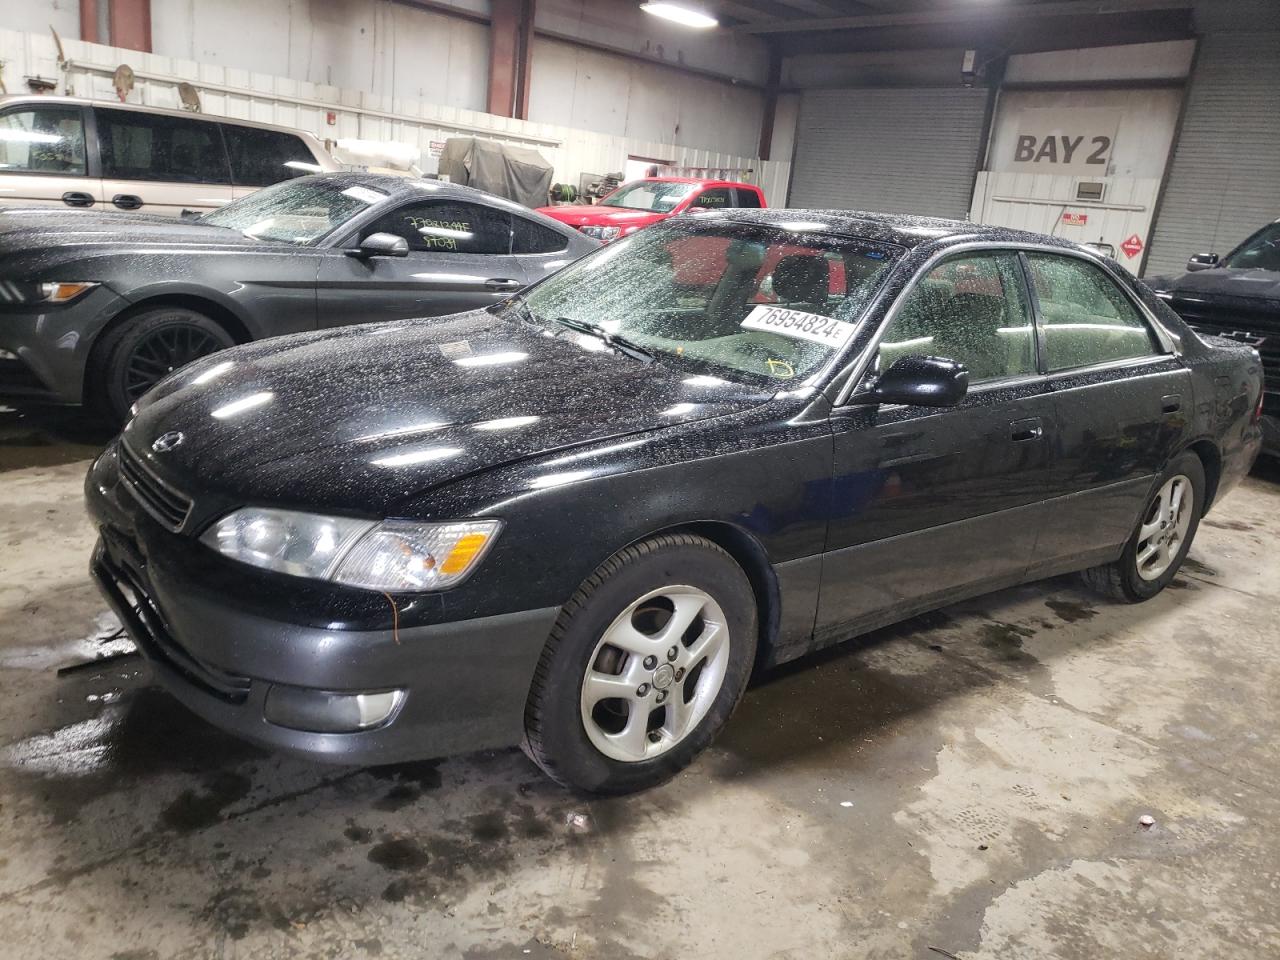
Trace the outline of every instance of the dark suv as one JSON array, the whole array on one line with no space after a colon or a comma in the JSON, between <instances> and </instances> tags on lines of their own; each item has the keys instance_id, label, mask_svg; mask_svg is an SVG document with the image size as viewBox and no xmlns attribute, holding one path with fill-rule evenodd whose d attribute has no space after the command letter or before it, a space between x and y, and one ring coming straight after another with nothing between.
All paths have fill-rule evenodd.
<instances>
[{"instance_id":1,"label":"dark suv","mask_svg":"<svg viewBox=\"0 0 1280 960\"><path fill-rule=\"evenodd\" d=\"M1261 355L1266 380L1263 404L1263 452L1280 457L1280 221L1275 221L1256 232L1223 258L1213 253L1192 255L1182 276L1149 278L1147 282L1187 323L1200 332L1229 338L1252 345Z\"/></svg>"}]
</instances>

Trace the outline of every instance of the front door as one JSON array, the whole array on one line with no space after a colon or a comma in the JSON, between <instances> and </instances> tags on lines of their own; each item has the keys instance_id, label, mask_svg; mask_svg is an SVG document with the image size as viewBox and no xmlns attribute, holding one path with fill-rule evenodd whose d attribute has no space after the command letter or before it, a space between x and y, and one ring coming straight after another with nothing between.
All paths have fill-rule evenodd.
<instances>
[{"instance_id":1,"label":"front door","mask_svg":"<svg viewBox=\"0 0 1280 960\"><path fill-rule=\"evenodd\" d=\"M903 293L888 321L871 375L907 355L939 356L963 363L970 372L970 392L957 406L948 408L855 404L837 410L833 416L835 466L831 515L823 568L816 637L820 644L896 620L949 600L1021 579L1029 562L1042 516L1042 488L1052 466L1058 429L1051 395L1038 373L1036 336L1028 293L1016 252L994 251L949 256Z\"/></svg>"},{"instance_id":2,"label":"front door","mask_svg":"<svg viewBox=\"0 0 1280 960\"><path fill-rule=\"evenodd\" d=\"M1053 464L1045 495L1054 497L1036 546L1033 573L1048 575L1112 559L1131 534L1156 475L1189 434L1194 410L1191 373L1171 354L1132 298L1098 264L1061 254L1030 252L1025 255L1039 314L1044 360L1061 428L1059 455Z\"/></svg>"},{"instance_id":3,"label":"front door","mask_svg":"<svg viewBox=\"0 0 1280 960\"><path fill-rule=\"evenodd\" d=\"M526 272L518 256L511 254L511 213L481 204L442 199L412 202L398 207L362 227L354 236L331 251L321 266L317 295L319 326L331 326L417 317L441 316L486 306L506 298L528 284ZM372 233L391 233L404 238L410 247L406 257L356 257L344 252Z\"/></svg>"},{"instance_id":4,"label":"front door","mask_svg":"<svg viewBox=\"0 0 1280 960\"><path fill-rule=\"evenodd\" d=\"M0 206L46 206L93 209L100 208L101 179L91 175L87 150L83 107L51 101L47 103L17 105L0 112Z\"/></svg>"}]
</instances>

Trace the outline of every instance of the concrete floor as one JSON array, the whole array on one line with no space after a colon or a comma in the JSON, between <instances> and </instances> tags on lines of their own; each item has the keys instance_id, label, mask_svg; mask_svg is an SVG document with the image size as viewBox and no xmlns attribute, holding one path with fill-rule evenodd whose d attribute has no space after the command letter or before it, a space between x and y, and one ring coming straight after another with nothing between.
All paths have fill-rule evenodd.
<instances>
[{"instance_id":1,"label":"concrete floor","mask_svg":"<svg viewBox=\"0 0 1280 960\"><path fill-rule=\"evenodd\" d=\"M726 958L1227 958L1280 956L1280 668L1275 541L1280 528L1280 470L1254 477L1210 516L1175 587L1142 607L1105 603L1064 578L994 595L862 639L758 681L716 746L673 784L642 796L587 801L554 787L515 750L374 771L323 767L263 753L216 732L153 687L136 657L58 678L54 669L122 646L97 640L115 629L85 572L93 534L82 512L80 482L99 438L70 422L0 414L0 956L140 960L213 957Z\"/></svg>"}]
</instances>

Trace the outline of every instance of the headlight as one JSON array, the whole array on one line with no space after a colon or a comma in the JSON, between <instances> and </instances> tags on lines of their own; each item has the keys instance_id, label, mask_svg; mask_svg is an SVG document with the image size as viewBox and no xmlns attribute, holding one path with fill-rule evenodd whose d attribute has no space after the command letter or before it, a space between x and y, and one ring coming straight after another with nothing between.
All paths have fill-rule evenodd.
<instances>
[{"instance_id":1,"label":"headlight","mask_svg":"<svg viewBox=\"0 0 1280 960\"><path fill-rule=\"evenodd\" d=\"M220 519L200 538L205 544L231 559L279 572L377 590L408 592L444 589L464 580L478 565L500 530L500 520L478 520L429 524L392 520L380 522L325 516L267 508L243 508Z\"/></svg>"},{"instance_id":2,"label":"headlight","mask_svg":"<svg viewBox=\"0 0 1280 960\"><path fill-rule=\"evenodd\" d=\"M599 238L603 241L607 242L618 238L622 233L621 227L613 226L607 226L600 229Z\"/></svg>"},{"instance_id":3,"label":"headlight","mask_svg":"<svg viewBox=\"0 0 1280 960\"><path fill-rule=\"evenodd\" d=\"M74 300L100 284L93 282L32 282L15 281L11 282L0 282L0 302L33 304L40 303L65 304Z\"/></svg>"}]
</instances>

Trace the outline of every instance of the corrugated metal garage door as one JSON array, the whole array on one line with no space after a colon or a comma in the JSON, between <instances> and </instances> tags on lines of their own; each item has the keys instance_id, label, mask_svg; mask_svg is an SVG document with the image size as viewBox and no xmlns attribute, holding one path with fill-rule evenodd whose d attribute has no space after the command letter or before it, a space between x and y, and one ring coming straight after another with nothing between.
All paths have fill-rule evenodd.
<instances>
[{"instance_id":1,"label":"corrugated metal garage door","mask_svg":"<svg viewBox=\"0 0 1280 960\"><path fill-rule=\"evenodd\" d=\"M986 89L946 88L870 88L806 91L802 97L789 206L795 207L856 209L965 218L970 206L987 97Z\"/></svg>"},{"instance_id":2,"label":"corrugated metal garage door","mask_svg":"<svg viewBox=\"0 0 1280 960\"><path fill-rule=\"evenodd\" d=\"M1280 34L1263 32L1254 34L1231 33L1211 34L1203 38L1164 198L1155 227L1144 274L1181 273L1189 256L1202 251L1224 254L1258 228L1280 215Z\"/></svg>"}]
</instances>

